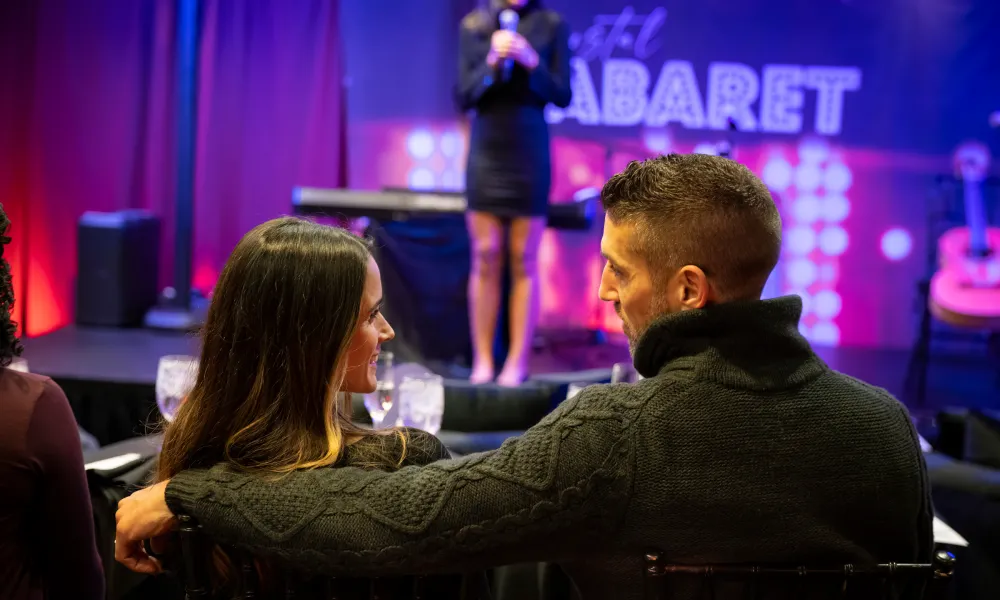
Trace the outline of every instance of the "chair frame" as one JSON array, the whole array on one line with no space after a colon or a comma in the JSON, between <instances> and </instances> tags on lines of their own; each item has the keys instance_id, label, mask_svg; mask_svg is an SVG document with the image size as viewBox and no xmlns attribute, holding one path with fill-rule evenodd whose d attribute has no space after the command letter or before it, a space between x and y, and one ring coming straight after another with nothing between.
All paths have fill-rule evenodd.
<instances>
[{"instance_id":1,"label":"chair frame","mask_svg":"<svg viewBox=\"0 0 1000 600\"><path fill-rule=\"evenodd\" d=\"M177 515L180 523L178 533L181 551L181 560L178 566L183 582L185 600L211 600L213 596L208 562L203 560L214 544L194 518L188 515ZM305 599L313 600L316 594L301 594L300 584L309 583L322 588L320 596L323 600L337 600L342 597L343 592L336 577L306 578L293 570L280 570L284 582L284 589L280 595L286 600ZM256 600L264 598L254 557L248 553L227 548L238 575L236 583L238 590L235 598L242 600ZM393 600L397 597L383 579L372 578L368 593L369 600ZM417 575L405 596L406 600L431 600L427 594L425 578Z\"/></svg>"},{"instance_id":2,"label":"chair frame","mask_svg":"<svg viewBox=\"0 0 1000 600\"><path fill-rule=\"evenodd\" d=\"M955 565L955 556L947 551L936 551L933 564L907 563L885 563L867 567L845 564L839 567L794 565L695 565L667 564L659 551L649 551L644 556L645 599L650 600L663 600L669 597L668 584L671 575L692 575L704 577L709 583L708 598L714 598L714 583L721 579L744 581L751 584L751 598L758 599L759 583L763 578L791 580L797 580L801 594L804 598L806 578L812 576L811 582L820 577L830 578L838 577L842 579L841 598L846 598L852 579L863 577L881 579L883 587L883 597L888 597L887 592L895 586L899 579L921 577L931 586L931 598L939 594L943 597L944 590L951 581Z\"/></svg>"}]
</instances>

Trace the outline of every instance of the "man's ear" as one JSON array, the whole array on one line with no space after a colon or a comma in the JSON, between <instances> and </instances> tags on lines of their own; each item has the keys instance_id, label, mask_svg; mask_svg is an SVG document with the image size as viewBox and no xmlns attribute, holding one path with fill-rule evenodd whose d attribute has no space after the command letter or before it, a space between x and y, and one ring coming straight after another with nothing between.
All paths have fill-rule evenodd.
<instances>
[{"instance_id":1,"label":"man's ear","mask_svg":"<svg viewBox=\"0 0 1000 600\"><path fill-rule=\"evenodd\" d=\"M712 291L707 276L701 268L694 265L686 265L679 270L677 277L679 285L679 298L682 308L689 309L701 309L713 300Z\"/></svg>"}]
</instances>

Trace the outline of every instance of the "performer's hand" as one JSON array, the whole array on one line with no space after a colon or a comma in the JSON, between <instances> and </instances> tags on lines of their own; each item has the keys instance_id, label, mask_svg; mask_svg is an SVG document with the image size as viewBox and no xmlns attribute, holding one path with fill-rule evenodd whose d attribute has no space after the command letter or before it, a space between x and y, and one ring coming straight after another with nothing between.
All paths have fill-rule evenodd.
<instances>
[{"instance_id":1,"label":"performer's hand","mask_svg":"<svg viewBox=\"0 0 1000 600\"><path fill-rule=\"evenodd\" d=\"M178 521L166 504L165 493L167 482L164 481L135 493L119 501L116 519L115 559L135 572L152 574L161 572L162 568L158 561L147 554L143 545L143 540L151 540L169 533L177 527Z\"/></svg>"},{"instance_id":2,"label":"performer's hand","mask_svg":"<svg viewBox=\"0 0 1000 600\"><path fill-rule=\"evenodd\" d=\"M491 36L491 49L487 56L487 64L494 68L501 59L511 58L530 70L534 69L538 64L539 58L537 53L527 40L520 33L498 30Z\"/></svg>"},{"instance_id":3,"label":"performer's hand","mask_svg":"<svg viewBox=\"0 0 1000 600\"><path fill-rule=\"evenodd\" d=\"M510 45L507 56L512 58L530 71L537 67L539 60L538 54L528 41L521 35L517 33L511 32L511 36Z\"/></svg>"},{"instance_id":4,"label":"performer's hand","mask_svg":"<svg viewBox=\"0 0 1000 600\"><path fill-rule=\"evenodd\" d=\"M511 37L512 33L507 31L499 30L492 33L491 40L490 50L487 56L487 64L492 68L496 67L500 60L508 57L511 46Z\"/></svg>"}]
</instances>

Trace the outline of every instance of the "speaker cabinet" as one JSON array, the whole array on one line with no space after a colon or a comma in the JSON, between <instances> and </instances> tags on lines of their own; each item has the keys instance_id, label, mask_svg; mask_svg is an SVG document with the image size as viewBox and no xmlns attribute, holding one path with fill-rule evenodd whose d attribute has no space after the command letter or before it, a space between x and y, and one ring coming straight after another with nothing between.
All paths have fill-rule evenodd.
<instances>
[{"instance_id":1,"label":"speaker cabinet","mask_svg":"<svg viewBox=\"0 0 1000 600\"><path fill-rule=\"evenodd\" d=\"M78 222L77 251L78 264L76 286L76 324L85 326L130 327L142 325L144 314L157 302L158 284L160 222L156 217L146 211L122 211L113 213L86 212Z\"/></svg>"}]
</instances>

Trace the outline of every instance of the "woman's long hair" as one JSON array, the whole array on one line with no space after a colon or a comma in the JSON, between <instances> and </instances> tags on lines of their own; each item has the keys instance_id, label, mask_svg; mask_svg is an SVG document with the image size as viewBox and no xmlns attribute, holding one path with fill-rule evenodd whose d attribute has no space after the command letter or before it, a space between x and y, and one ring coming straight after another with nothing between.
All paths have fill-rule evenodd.
<instances>
[{"instance_id":1,"label":"woman's long hair","mask_svg":"<svg viewBox=\"0 0 1000 600\"><path fill-rule=\"evenodd\" d=\"M198 377L191 393L179 409L174 422L167 427L156 478L162 481L187 468L208 467L223 461L243 470L281 475L296 470L334 465L342 454L347 439L381 434L357 427L350 420L350 403L337 401L343 389L349 345L359 321L370 252L367 243L346 231L293 218L282 218L263 223L244 236L230 256L217 282L204 328Z\"/></svg>"},{"instance_id":2,"label":"woman's long hair","mask_svg":"<svg viewBox=\"0 0 1000 600\"><path fill-rule=\"evenodd\" d=\"M19 356L23 350L17 335L17 325L11 315L15 301L10 266L4 255L4 250L11 240L6 234L11 224L3 208L0 204L0 366L9 366L15 356Z\"/></svg>"}]
</instances>

